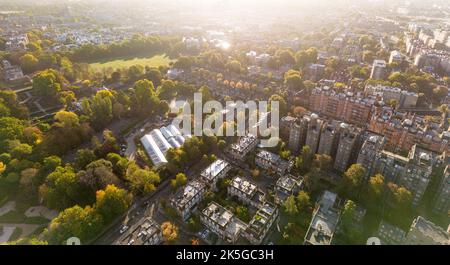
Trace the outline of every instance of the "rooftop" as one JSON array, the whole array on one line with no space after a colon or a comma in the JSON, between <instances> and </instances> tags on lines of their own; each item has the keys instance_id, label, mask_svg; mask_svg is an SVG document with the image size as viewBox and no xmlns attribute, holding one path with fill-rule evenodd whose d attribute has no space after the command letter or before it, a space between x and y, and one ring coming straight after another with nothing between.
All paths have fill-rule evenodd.
<instances>
[{"instance_id":1,"label":"rooftop","mask_svg":"<svg viewBox=\"0 0 450 265\"><path fill-rule=\"evenodd\" d=\"M202 212L203 215L208 217L212 221L216 223L229 234L233 235L237 235L241 229L246 229L247 225L242 221L236 217L235 217L233 213L215 202L211 202Z\"/></svg>"},{"instance_id":2,"label":"rooftop","mask_svg":"<svg viewBox=\"0 0 450 265\"><path fill-rule=\"evenodd\" d=\"M300 183L303 181L291 175L284 175L279 178L276 183L276 186L279 187L284 190L291 192L295 187L296 186L300 186Z\"/></svg>"},{"instance_id":3,"label":"rooftop","mask_svg":"<svg viewBox=\"0 0 450 265\"><path fill-rule=\"evenodd\" d=\"M230 185L241 191L247 195L247 196L251 196L257 189L256 185L252 183L247 180L240 177L234 177Z\"/></svg>"},{"instance_id":4,"label":"rooftop","mask_svg":"<svg viewBox=\"0 0 450 265\"><path fill-rule=\"evenodd\" d=\"M239 140L237 143L233 143L231 146L232 149L238 152L242 152L248 148L250 146L257 141L257 138L254 136L250 134L249 135L239 138Z\"/></svg>"},{"instance_id":5,"label":"rooftop","mask_svg":"<svg viewBox=\"0 0 450 265\"><path fill-rule=\"evenodd\" d=\"M327 245L331 244L332 238L336 228L338 222L339 216L339 212L335 206L337 202L337 194L325 190L319 202L319 205L314 212L312 220L306 236L305 241L310 244L317 245Z\"/></svg>"},{"instance_id":6,"label":"rooftop","mask_svg":"<svg viewBox=\"0 0 450 265\"><path fill-rule=\"evenodd\" d=\"M198 180L193 180L188 183L177 192L172 199L173 203L179 208L183 208L199 193L204 189L205 189L206 185L202 182Z\"/></svg>"},{"instance_id":7,"label":"rooftop","mask_svg":"<svg viewBox=\"0 0 450 265\"><path fill-rule=\"evenodd\" d=\"M219 174L229 165L228 162L225 161L220 159L218 159L215 161L202 171L201 176L207 179L211 180L213 179Z\"/></svg>"},{"instance_id":8,"label":"rooftop","mask_svg":"<svg viewBox=\"0 0 450 265\"><path fill-rule=\"evenodd\" d=\"M421 216L418 216L413 222L411 226L410 231L415 230L419 231L424 235L433 239L434 241L439 242L445 242L450 245L450 235L442 228L427 220Z\"/></svg>"}]
</instances>

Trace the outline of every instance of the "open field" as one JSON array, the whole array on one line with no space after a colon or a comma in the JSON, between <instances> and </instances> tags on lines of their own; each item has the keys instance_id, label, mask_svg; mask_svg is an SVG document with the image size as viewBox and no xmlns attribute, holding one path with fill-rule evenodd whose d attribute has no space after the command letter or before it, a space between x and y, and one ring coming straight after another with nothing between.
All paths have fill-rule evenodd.
<instances>
[{"instance_id":1,"label":"open field","mask_svg":"<svg viewBox=\"0 0 450 265\"><path fill-rule=\"evenodd\" d=\"M111 68L115 69L120 68L127 68L133 65L138 65L154 67L163 66L168 66L173 60L169 59L165 54L161 55L157 55L150 57L146 57L122 58L115 58L108 61L95 62L90 64L91 68L95 71L101 71L102 69Z\"/></svg>"}]
</instances>

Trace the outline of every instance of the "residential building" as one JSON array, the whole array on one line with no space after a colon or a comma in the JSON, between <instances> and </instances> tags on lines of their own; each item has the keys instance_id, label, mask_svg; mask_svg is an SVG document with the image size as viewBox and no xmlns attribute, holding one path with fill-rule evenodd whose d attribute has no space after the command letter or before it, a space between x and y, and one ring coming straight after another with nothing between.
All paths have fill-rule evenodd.
<instances>
[{"instance_id":1,"label":"residential building","mask_svg":"<svg viewBox=\"0 0 450 265\"><path fill-rule=\"evenodd\" d=\"M264 53L262 54L260 54L255 57L255 62L257 65L265 67L270 59L272 58L272 56L268 54Z\"/></svg>"},{"instance_id":2,"label":"residential building","mask_svg":"<svg viewBox=\"0 0 450 265\"><path fill-rule=\"evenodd\" d=\"M373 79L383 79L385 78L387 73L386 66L386 62L383 60L374 60L372 67L370 78Z\"/></svg>"},{"instance_id":3,"label":"residential building","mask_svg":"<svg viewBox=\"0 0 450 265\"><path fill-rule=\"evenodd\" d=\"M290 132L288 142L288 148L291 152L295 153L299 152L300 148L305 145L309 120L310 120L309 117L303 117L299 119L298 119L292 124L290 128Z\"/></svg>"},{"instance_id":4,"label":"residential building","mask_svg":"<svg viewBox=\"0 0 450 265\"><path fill-rule=\"evenodd\" d=\"M316 205L310 225L306 234L304 244L309 245L331 245L332 243L334 234L339 220L340 214L340 210L338 209L339 199L337 198L337 194L327 191L325 191L322 196L318 204Z\"/></svg>"},{"instance_id":5,"label":"residential building","mask_svg":"<svg viewBox=\"0 0 450 265\"><path fill-rule=\"evenodd\" d=\"M408 189L412 193L413 197L413 205L417 206L426 190L431 179L431 174L434 166L437 162L437 154L414 145L409 153L408 158L408 162L406 171L402 178L400 179L399 184L403 186Z\"/></svg>"},{"instance_id":6,"label":"residential building","mask_svg":"<svg viewBox=\"0 0 450 265\"><path fill-rule=\"evenodd\" d=\"M264 202L264 204L259 207L256 213L251 220L245 230L243 230L243 236L252 244L256 245L261 244L272 226L278 217L279 213L278 207L274 205L269 202Z\"/></svg>"},{"instance_id":7,"label":"residential building","mask_svg":"<svg viewBox=\"0 0 450 265\"><path fill-rule=\"evenodd\" d=\"M202 42L203 41L197 38L191 37L185 37L187 38L183 38L183 43L184 43L187 50L199 50Z\"/></svg>"},{"instance_id":8,"label":"residential building","mask_svg":"<svg viewBox=\"0 0 450 265\"><path fill-rule=\"evenodd\" d=\"M375 172L380 174L384 177L386 182L391 182L398 183L399 179L401 179L405 172L407 167L408 161L406 157L384 150L376 158L375 164L376 164Z\"/></svg>"},{"instance_id":9,"label":"residential building","mask_svg":"<svg viewBox=\"0 0 450 265\"><path fill-rule=\"evenodd\" d=\"M308 122L307 131L305 145L309 146L311 150L312 153L317 153L319 142L323 124L325 122L321 119L319 119L318 115L313 113L308 118L307 116Z\"/></svg>"},{"instance_id":10,"label":"residential building","mask_svg":"<svg viewBox=\"0 0 450 265\"><path fill-rule=\"evenodd\" d=\"M233 143L230 148L229 152L232 157L238 160L242 160L246 157L248 153L252 152L256 147L258 143L258 139L254 136L250 134L246 136L240 137L237 143Z\"/></svg>"},{"instance_id":11,"label":"residential building","mask_svg":"<svg viewBox=\"0 0 450 265\"><path fill-rule=\"evenodd\" d=\"M440 227L428 220L419 215L413 222L407 235L405 239L405 244L408 245L450 245L450 236L449 232Z\"/></svg>"},{"instance_id":12,"label":"residential building","mask_svg":"<svg viewBox=\"0 0 450 265\"><path fill-rule=\"evenodd\" d=\"M228 172L231 168L231 166L228 162L221 159L217 159L205 169L204 169L200 175L200 177L207 185L209 187L214 190L218 189L217 188L217 184L218 180L224 178Z\"/></svg>"},{"instance_id":13,"label":"residential building","mask_svg":"<svg viewBox=\"0 0 450 265\"><path fill-rule=\"evenodd\" d=\"M395 101L398 108L415 108L418 100L418 93L411 92L404 90L399 89L401 88L385 86L379 84L375 86L373 85L367 85L365 88L365 93L377 96L378 95L382 97L383 101L387 104L393 101Z\"/></svg>"},{"instance_id":14,"label":"residential building","mask_svg":"<svg viewBox=\"0 0 450 265\"><path fill-rule=\"evenodd\" d=\"M341 122L334 120L330 121L326 121L324 125L321 132L319 144L317 152L318 154L322 154L327 155L333 158L334 158L337 150L339 138L341 123Z\"/></svg>"},{"instance_id":15,"label":"residential building","mask_svg":"<svg viewBox=\"0 0 450 265\"><path fill-rule=\"evenodd\" d=\"M279 129L279 133L280 137L283 141L288 142L290 135L291 128L293 125L297 120L297 118L290 116L285 116L280 119Z\"/></svg>"},{"instance_id":16,"label":"residential building","mask_svg":"<svg viewBox=\"0 0 450 265\"><path fill-rule=\"evenodd\" d=\"M207 190L206 185L202 181L198 180L194 180L189 182L184 186L179 189L171 199L170 202L171 206L175 209L182 219L186 221L190 217L191 213L195 210L197 206L203 199Z\"/></svg>"},{"instance_id":17,"label":"residential building","mask_svg":"<svg viewBox=\"0 0 450 265\"><path fill-rule=\"evenodd\" d=\"M403 62L403 56L399 51L395 50L390 53L389 64L395 63L400 64Z\"/></svg>"},{"instance_id":18,"label":"residential building","mask_svg":"<svg viewBox=\"0 0 450 265\"><path fill-rule=\"evenodd\" d=\"M434 206L433 210L434 212L443 216L449 215L450 211L450 165L447 165L444 170L443 176L438 186L437 191L434 197Z\"/></svg>"},{"instance_id":19,"label":"residential building","mask_svg":"<svg viewBox=\"0 0 450 265\"><path fill-rule=\"evenodd\" d=\"M297 177L289 174L281 176L276 182L275 187L275 201L277 204L281 204L285 201L287 197L297 194L297 192L302 188L303 182L303 178L301 177Z\"/></svg>"},{"instance_id":20,"label":"residential building","mask_svg":"<svg viewBox=\"0 0 450 265\"><path fill-rule=\"evenodd\" d=\"M265 202L265 193L260 189L255 184L244 178L236 176L232 180L230 184L227 188L228 194L230 196L235 196L244 203L252 206L258 208Z\"/></svg>"},{"instance_id":21,"label":"residential building","mask_svg":"<svg viewBox=\"0 0 450 265\"><path fill-rule=\"evenodd\" d=\"M5 45L6 51L11 51L26 50L29 43L28 35L26 34L22 34L15 36L11 37L6 41Z\"/></svg>"},{"instance_id":22,"label":"residential building","mask_svg":"<svg viewBox=\"0 0 450 265\"><path fill-rule=\"evenodd\" d=\"M280 175L284 175L286 173L290 171L293 165L293 162L282 159L279 155L269 152L265 150L262 150L257 153L255 160L256 165L266 170L269 170L274 172Z\"/></svg>"},{"instance_id":23,"label":"residential building","mask_svg":"<svg viewBox=\"0 0 450 265\"><path fill-rule=\"evenodd\" d=\"M384 176L387 182L392 182L404 187L412 193L413 198L412 205L417 206L421 199L428 185L431 178L431 173L434 166L437 162L437 154L422 148L416 145L414 145L409 153L407 157L396 154L383 150L376 158L376 167L375 172Z\"/></svg>"},{"instance_id":24,"label":"residential building","mask_svg":"<svg viewBox=\"0 0 450 265\"><path fill-rule=\"evenodd\" d=\"M4 80L8 82L12 82L20 80L24 78L24 75L20 66L16 65L11 65L9 61L3 59L2 64Z\"/></svg>"},{"instance_id":25,"label":"residential building","mask_svg":"<svg viewBox=\"0 0 450 265\"><path fill-rule=\"evenodd\" d=\"M395 152L408 152L415 143L422 147L437 153L441 153L445 151L450 152L450 134L442 127L442 123L438 124L431 121L422 116L416 115L410 113L392 110L391 108L383 108L376 112L371 118L367 128L369 130L384 136L386 140L386 149Z\"/></svg>"},{"instance_id":26,"label":"residential building","mask_svg":"<svg viewBox=\"0 0 450 265\"><path fill-rule=\"evenodd\" d=\"M162 231L159 225L155 221L150 218L142 218L132 227L130 229L131 232L127 232L122 238L120 238L116 244L121 245L158 245L163 242L163 238Z\"/></svg>"},{"instance_id":27,"label":"residential building","mask_svg":"<svg viewBox=\"0 0 450 265\"><path fill-rule=\"evenodd\" d=\"M308 66L308 68L307 75L308 79L314 82L316 82L322 78L325 71L325 65L319 64L312 64Z\"/></svg>"},{"instance_id":28,"label":"residential building","mask_svg":"<svg viewBox=\"0 0 450 265\"><path fill-rule=\"evenodd\" d=\"M377 157L381 152L384 149L385 139L382 135L380 135L367 131L362 135L363 143L358 155L357 163L362 165L366 169L366 173L365 178L366 180L375 174Z\"/></svg>"},{"instance_id":29,"label":"residential building","mask_svg":"<svg viewBox=\"0 0 450 265\"><path fill-rule=\"evenodd\" d=\"M240 236L242 231L247 229L248 225L241 220L236 217L233 213L215 202L211 202L200 214L200 219L201 223L207 227L211 231L215 233L224 240L229 243L236 243Z\"/></svg>"},{"instance_id":30,"label":"residential building","mask_svg":"<svg viewBox=\"0 0 450 265\"><path fill-rule=\"evenodd\" d=\"M334 168L339 171L345 172L352 162L356 160L357 152L356 150L358 145L361 132L361 129L354 126L349 125L345 123L341 123L340 127L339 142L337 147L336 156L334 162Z\"/></svg>"},{"instance_id":31,"label":"residential building","mask_svg":"<svg viewBox=\"0 0 450 265\"><path fill-rule=\"evenodd\" d=\"M382 220L380 224L377 232L377 236L380 240L382 245L402 245L404 242L406 234L406 232L401 229L400 228L389 223L383 220Z\"/></svg>"},{"instance_id":32,"label":"residential building","mask_svg":"<svg viewBox=\"0 0 450 265\"><path fill-rule=\"evenodd\" d=\"M377 99L373 97L364 97L362 93L344 92L330 88L328 85L322 87L313 89L309 98L309 108L313 111L319 114L333 119L342 120L342 121L361 126L365 126L370 119L372 113Z\"/></svg>"}]
</instances>

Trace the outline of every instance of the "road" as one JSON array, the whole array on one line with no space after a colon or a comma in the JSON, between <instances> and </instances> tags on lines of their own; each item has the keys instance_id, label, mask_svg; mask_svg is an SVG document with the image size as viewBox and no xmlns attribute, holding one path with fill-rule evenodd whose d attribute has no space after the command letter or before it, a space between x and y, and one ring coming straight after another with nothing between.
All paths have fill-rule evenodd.
<instances>
[{"instance_id":1,"label":"road","mask_svg":"<svg viewBox=\"0 0 450 265\"><path fill-rule=\"evenodd\" d=\"M124 225L131 227L142 219L148 217L146 216L148 206L155 205L157 209L159 204L162 198L169 198L173 193L170 184L170 179L167 179L161 183L154 192L147 196L141 198L135 201L128 212L126 217L117 220L115 224L110 227L103 235L96 240L93 244L100 245L108 245L116 243L123 235L119 233L120 228ZM202 164L198 163L186 171L186 175L189 180L194 178L198 176L200 172L203 168ZM158 211L155 211L155 214L158 214Z\"/></svg>"},{"instance_id":2,"label":"road","mask_svg":"<svg viewBox=\"0 0 450 265\"><path fill-rule=\"evenodd\" d=\"M173 192L170 186L170 179L166 179L159 185L155 191L149 195L136 199L130 208L126 216L118 220L102 235L93 243L95 244L106 245L113 244L122 237L119 231L122 226L126 224L130 228L141 219L146 218L147 208L150 205L154 205L158 206L161 198L169 198ZM135 137L142 133L140 128L146 128L150 129L154 128L158 128L169 123L169 121L160 119L156 120L147 120L137 125L135 129L125 137L124 141L126 142L127 146L124 154L131 160L135 159L136 146L134 141ZM185 173L188 179L192 179L197 176L203 168L202 163L196 163L192 168L187 169ZM117 124L110 126L114 128L123 127Z\"/></svg>"}]
</instances>

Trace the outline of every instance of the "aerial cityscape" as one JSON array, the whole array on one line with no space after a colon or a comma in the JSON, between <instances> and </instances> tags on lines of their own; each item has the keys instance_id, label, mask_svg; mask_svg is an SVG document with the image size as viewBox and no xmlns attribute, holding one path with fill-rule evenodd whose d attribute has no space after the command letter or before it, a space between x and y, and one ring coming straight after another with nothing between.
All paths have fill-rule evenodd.
<instances>
[{"instance_id":1,"label":"aerial cityscape","mask_svg":"<svg viewBox=\"0 0 450 265\"><path fill-rule=\"evenodd\" d=\"M450 245L450 2L446 0L260 0L41 0L0 0L0 245L381 245Z\"/></svg>"}]
</instances>

